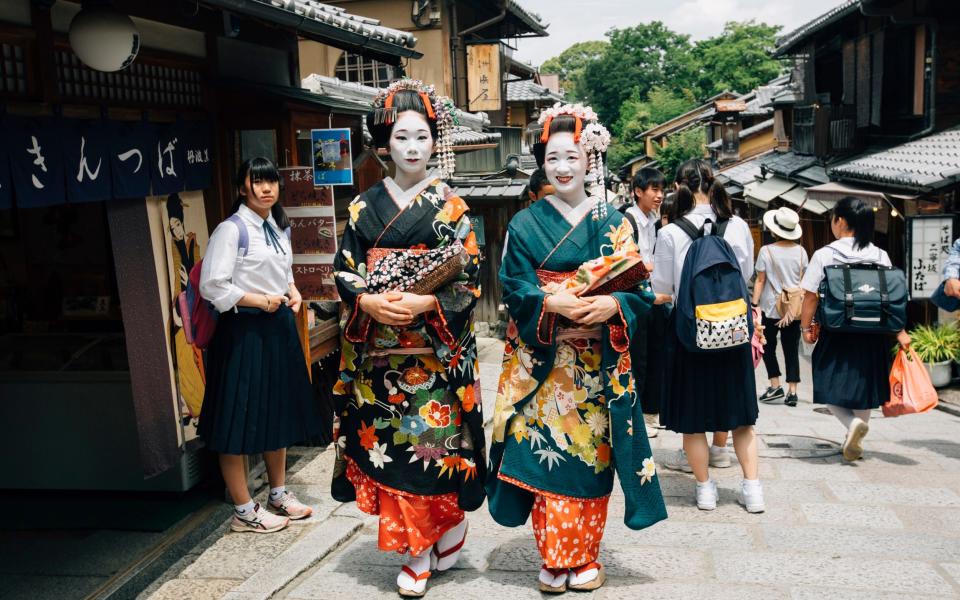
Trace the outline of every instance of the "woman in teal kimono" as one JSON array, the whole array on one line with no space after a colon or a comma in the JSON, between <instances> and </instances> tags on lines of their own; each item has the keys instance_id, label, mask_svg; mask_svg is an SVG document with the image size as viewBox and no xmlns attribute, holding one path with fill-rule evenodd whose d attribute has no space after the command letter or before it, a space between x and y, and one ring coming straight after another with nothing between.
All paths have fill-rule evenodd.
<instances>
[{"instance_id":1,"label":"woman in teal kimono","mask_svg":"<svg viewBox=\"0 0 960 600\"><path fill-rule=\"evenodd\" d=\"M510 222L500 276L510 319L494 419L487 488L490 512L496 521L507 526L520 526L531 516L535 538L544 563L539 574L540 591L592 590L602 586L606 574L597 559L615 470L626 497L625 524L636 530L667 518L631 366L630 346L646 342L632 339L644 314L655 300L650 290L639 285L610 295L581 298L570 292L547 293L537 271L572 272L589 259L637 250L629 223L602 198L587 197L584 184L590 156L605 149L606 134L589 108L558 105L543 114L544 130L539 151L547 177L557 191L517 214Z\"/></svg>"}]
</instances>

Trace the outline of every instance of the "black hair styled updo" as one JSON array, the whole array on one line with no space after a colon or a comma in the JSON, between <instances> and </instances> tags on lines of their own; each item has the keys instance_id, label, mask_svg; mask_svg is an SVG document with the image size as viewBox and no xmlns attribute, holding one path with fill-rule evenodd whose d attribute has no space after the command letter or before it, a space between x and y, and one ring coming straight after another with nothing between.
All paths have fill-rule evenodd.
<instances>
[{"instance_id":1,"label":"black hair styled updo","mask_svg":"<svg viewBox=\"0 0 960 600\"><path fill-rule=\"evenodd\" d=\"M548 137L556 133L568 133L575 134L577 130L577 118L570 115L560 115L550 120L549 124L549 128L547 133ZM545 154L546 142L538 141L533 146L533 153L539 167L543 167L545 160Z\"/></svg>"},{"instance_id":2,"label":"black hair styled updo","mask_svg":"<svg viewBox=\"0 0 960 600\"><path fill-rule=\"evenodd\" d=\"M411 90L400 90L393 94L392 106L395 111L397 117L404 112L413 111L422 115L428 124L435 146L438 139L438 131L436 118L431 118L420 94ZM387 148L395 120L394 118L390 123L379 122L378 115L381 109L375 109L366 115L367 126L376 147L381 148Z\"/></svg>"}]
</instances>

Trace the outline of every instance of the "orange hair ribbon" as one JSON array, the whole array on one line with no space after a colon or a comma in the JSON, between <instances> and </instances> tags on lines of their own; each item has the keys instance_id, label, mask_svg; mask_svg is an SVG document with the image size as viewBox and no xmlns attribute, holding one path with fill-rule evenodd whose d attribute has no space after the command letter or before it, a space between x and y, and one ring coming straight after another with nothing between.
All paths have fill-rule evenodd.
<instances>
[{"instance_id":1,"label":"orange hair ribbon","mask_svg":"<svg viewBox=\"0 0 960 600\"><path fill-rule=\"evenodd\" d=\"M424 92L420 92L419 95L422 100L424 106L428 117L436 122L436 117L432 103L430 102L428 94Z\"/></svg>"},{"instance_id":2,"label":"orange hair ribbon","mask_svg":"<svg viewBox=\"0 0 960 600\"><path fill-rule=\"evenodd\" d=\"M552 121L553 117L551 116L545 120L543 129L540 140L542 144L546 144L549 138L549 131Z\"/></svg>"}]
</instances>

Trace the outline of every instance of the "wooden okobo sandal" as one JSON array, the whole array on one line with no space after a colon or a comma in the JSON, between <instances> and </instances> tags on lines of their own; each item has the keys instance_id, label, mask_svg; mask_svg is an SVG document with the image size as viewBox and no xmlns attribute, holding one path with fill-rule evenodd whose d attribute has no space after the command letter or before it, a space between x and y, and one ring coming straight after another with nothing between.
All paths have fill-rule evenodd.
<instances>
[{"instance_id":1,"label":"wooden okobo sandal","mask_svg":"<svg viewBox=\"0 0 960 600\"><path fill-rule=\"evenodd\" d=\"M410 587L406 587L400 583L400 577L398 577L398 592L401 596L408 597L421 597L425 596L427 580L431 577L432 572L428 570L418 574L412 570L409 566L403 564L401 575L406 575L414 584Z\"/></svg>"},{"instance_id":2,"label":"wooden okobo sandal","mask_svg":"<svg viewBox=\"0 0 960 600\"><path fill-rule=\"evenodd\" d=\"M539 590L544 593L559 594L567 591L567 582L569 578L569 573L567 568L560 568L552 569L542 565L538 578Z\"/></svg>"},{"instance_id":3,"label":"wooden okobo sandal","mask_svg":"<svg viewBox=\"0 0 960 600\"><path fill-rule=\"evenodd\" d=\"M605 581L605 568L598 562L595 561L570 570L570 581L568 588L575 591L592 591L601 587ZM596 576L588 581L581 583L573 583L576 579L594 569L598 570Z\"/></svg>"}]
</instances>

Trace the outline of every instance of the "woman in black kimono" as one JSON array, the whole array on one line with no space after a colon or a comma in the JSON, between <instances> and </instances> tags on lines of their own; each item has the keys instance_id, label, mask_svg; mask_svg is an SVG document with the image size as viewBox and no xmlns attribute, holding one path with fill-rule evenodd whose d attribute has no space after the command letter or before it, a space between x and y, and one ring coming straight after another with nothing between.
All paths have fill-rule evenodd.
<instances>
[{"instance_id":1,"label":"woman in black kimono","mask_svg":"<svg viewBox=\"0 0 960 600\"><path fill-rule=\"evenodd\" d=\"M448 570L456 561L466 536L465 510L475 510L482 504L485 464L477 356L472 314L479 292L479 252L464 203L443 181L439 172L426 170L438 136L441 171L453 167L448 141L452 118L447 101L421 82L401 79L379 95L367 123L378 147L389 147L397 172L358 196L349 206L350 217L335 263L337 285L343 304L341 377L334 389L338 413L335 435L339 460L334 474L333 495L340 501L356 500L361 511L380 516L379 549L412 555L397 578L400 595L423 596L430 572ZM367 255L370 249L432 249L462 243L470 260L459 277L427 296L402 292L368 293Z\"/></svg>"}]
</instances>

